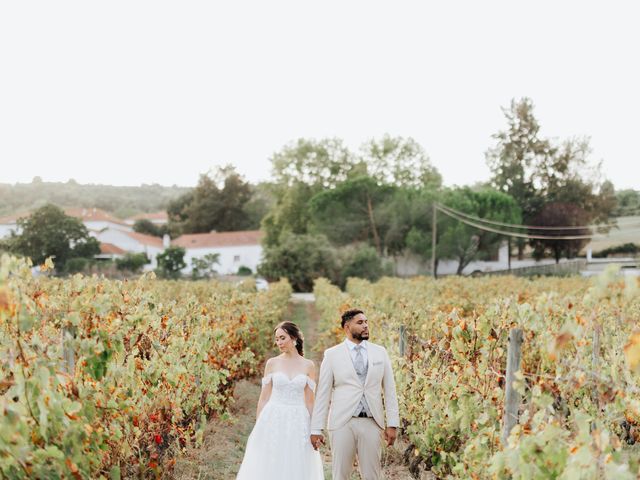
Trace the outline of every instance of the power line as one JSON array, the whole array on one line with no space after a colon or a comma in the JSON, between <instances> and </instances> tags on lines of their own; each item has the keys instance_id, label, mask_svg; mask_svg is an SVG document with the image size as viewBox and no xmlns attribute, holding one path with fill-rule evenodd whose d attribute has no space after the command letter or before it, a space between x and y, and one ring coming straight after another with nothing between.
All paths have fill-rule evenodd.
<instances>
[{"instance_id":1,"label":"power line","mask_svg":"<svg viewBox=\"0 0 640 480\"><path fill-rule=\"evenodd\" d=\"M478 229L507 236L530 239L551 240L575 240L590 239L597 235L584 235L564 236L534 235L505 231L496 229L470 221L452 212L443 209L441 205L435 203L434 207L449 216L463 223Z\"/></svg>"},{"instance_id":2,"label":"power line","mask_svg":"<svg viewBox=\"0 0 640 480\"><path fill-rule=\"evenodd\" d=\"M498 226L513 228L532 230L581 230L597 228L601 228L603 225L577 226L548 226L550 227L527 225L518 225L484 219L470 215L445 205L437 203L438 208L442 210L448 210L453 213L471 220Z\"/></svg>"}]
</instances>

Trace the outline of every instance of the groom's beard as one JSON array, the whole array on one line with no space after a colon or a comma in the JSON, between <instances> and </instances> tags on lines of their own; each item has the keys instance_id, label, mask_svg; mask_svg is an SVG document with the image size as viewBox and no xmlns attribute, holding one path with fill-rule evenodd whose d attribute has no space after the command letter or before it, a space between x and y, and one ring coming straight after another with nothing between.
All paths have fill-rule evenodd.
<instances>
[{"instance_id":1,"label":"groom's beard","mask_svg":"<svg viewBox=\"0 0 640 480\"><path fill-rule=\"evenodd\" d=\"M362 332L360 333L352 333L352 335L354 339L362 341L370 339L369 338L369 333L367 332Z\"/></svg>"}]
</instances>

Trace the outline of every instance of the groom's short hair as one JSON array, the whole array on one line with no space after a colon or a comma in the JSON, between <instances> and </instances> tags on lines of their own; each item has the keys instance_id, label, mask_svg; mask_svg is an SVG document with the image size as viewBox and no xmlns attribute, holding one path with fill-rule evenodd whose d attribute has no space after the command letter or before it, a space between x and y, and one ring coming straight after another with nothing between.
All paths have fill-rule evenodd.
<instances>
[{"instance_id":1,"label":"groom's short hair","mask_svg":"<svg viewBox=\"0 0 640 480\"><path fill-rule=\"evenodd\" d=\"M345 324L356 316L356 315L365 313L362 310L358 309L351 309L344 312L341 317L341 325L343 329L345 325Z\"/></svg>"}]
</instances>

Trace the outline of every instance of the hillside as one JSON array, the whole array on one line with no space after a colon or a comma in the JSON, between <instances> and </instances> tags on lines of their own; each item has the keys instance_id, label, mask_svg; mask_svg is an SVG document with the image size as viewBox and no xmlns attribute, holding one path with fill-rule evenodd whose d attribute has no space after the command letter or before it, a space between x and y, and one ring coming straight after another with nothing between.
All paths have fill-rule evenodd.
<instances>
[{"instance_id":1,"label":"hillside","mask_svg":"<svg viewBox=\"0 0 640 480\"><path fill-rule=\"evenodd\" d=\"M95 207L106 211L120 218L125 218L141 213L155 212L166 209L170 201L178 197L191 189L187 187L152 185L144 184L140 186L120 186L85 184L79 184L71 180L65 183L35 181L31 183L5 184L0 183L0 216L14 214L35 209L47 203L52 203L62 207Z\"/></svg>"},{"instance_id":2,"label":"hillside","mask_svg":"<svg viewBox=\"0 0 640 480\"><path fill-rule=\"evenodd\" d=\"M613 228L607 236L599 236L594 239L581 250L584 254L590 247L594 253L599 252L607 248L628 243L640 244L640 215L634 216L625 216L617 218L617 228Z\"/></svg>"}]
</instances>

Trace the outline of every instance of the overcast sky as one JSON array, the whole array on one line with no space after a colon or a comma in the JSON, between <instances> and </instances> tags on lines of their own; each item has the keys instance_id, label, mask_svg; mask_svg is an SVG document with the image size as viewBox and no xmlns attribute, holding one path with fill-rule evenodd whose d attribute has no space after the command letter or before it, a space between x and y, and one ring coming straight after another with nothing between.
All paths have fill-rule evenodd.
<instances>
[{"instance_id":1,"label":"overcast sky","mask_svg":"<svg viewBox=\"0 0 640 480\"><path fill-rule=\"evenodd\" d=\"M602 160L604 174L619 188L640 188L640 4L636 1L438 1L238 1L7 1L0 3L0 183L28 182L37 174L47 181L136 185L143 183L194 185L200 174L215 166L231 163L252 182L270 177L270 155L298 137L340 137L355 150L363 141L386 134L414 137L424 147L447 185L472 183L489 178L484 152L495 143L490 136L506 126L502 110L514 98L531 97L544 135L564 140L573 136L590 136L594 160Z\"/></svg>"}]
</instances>

